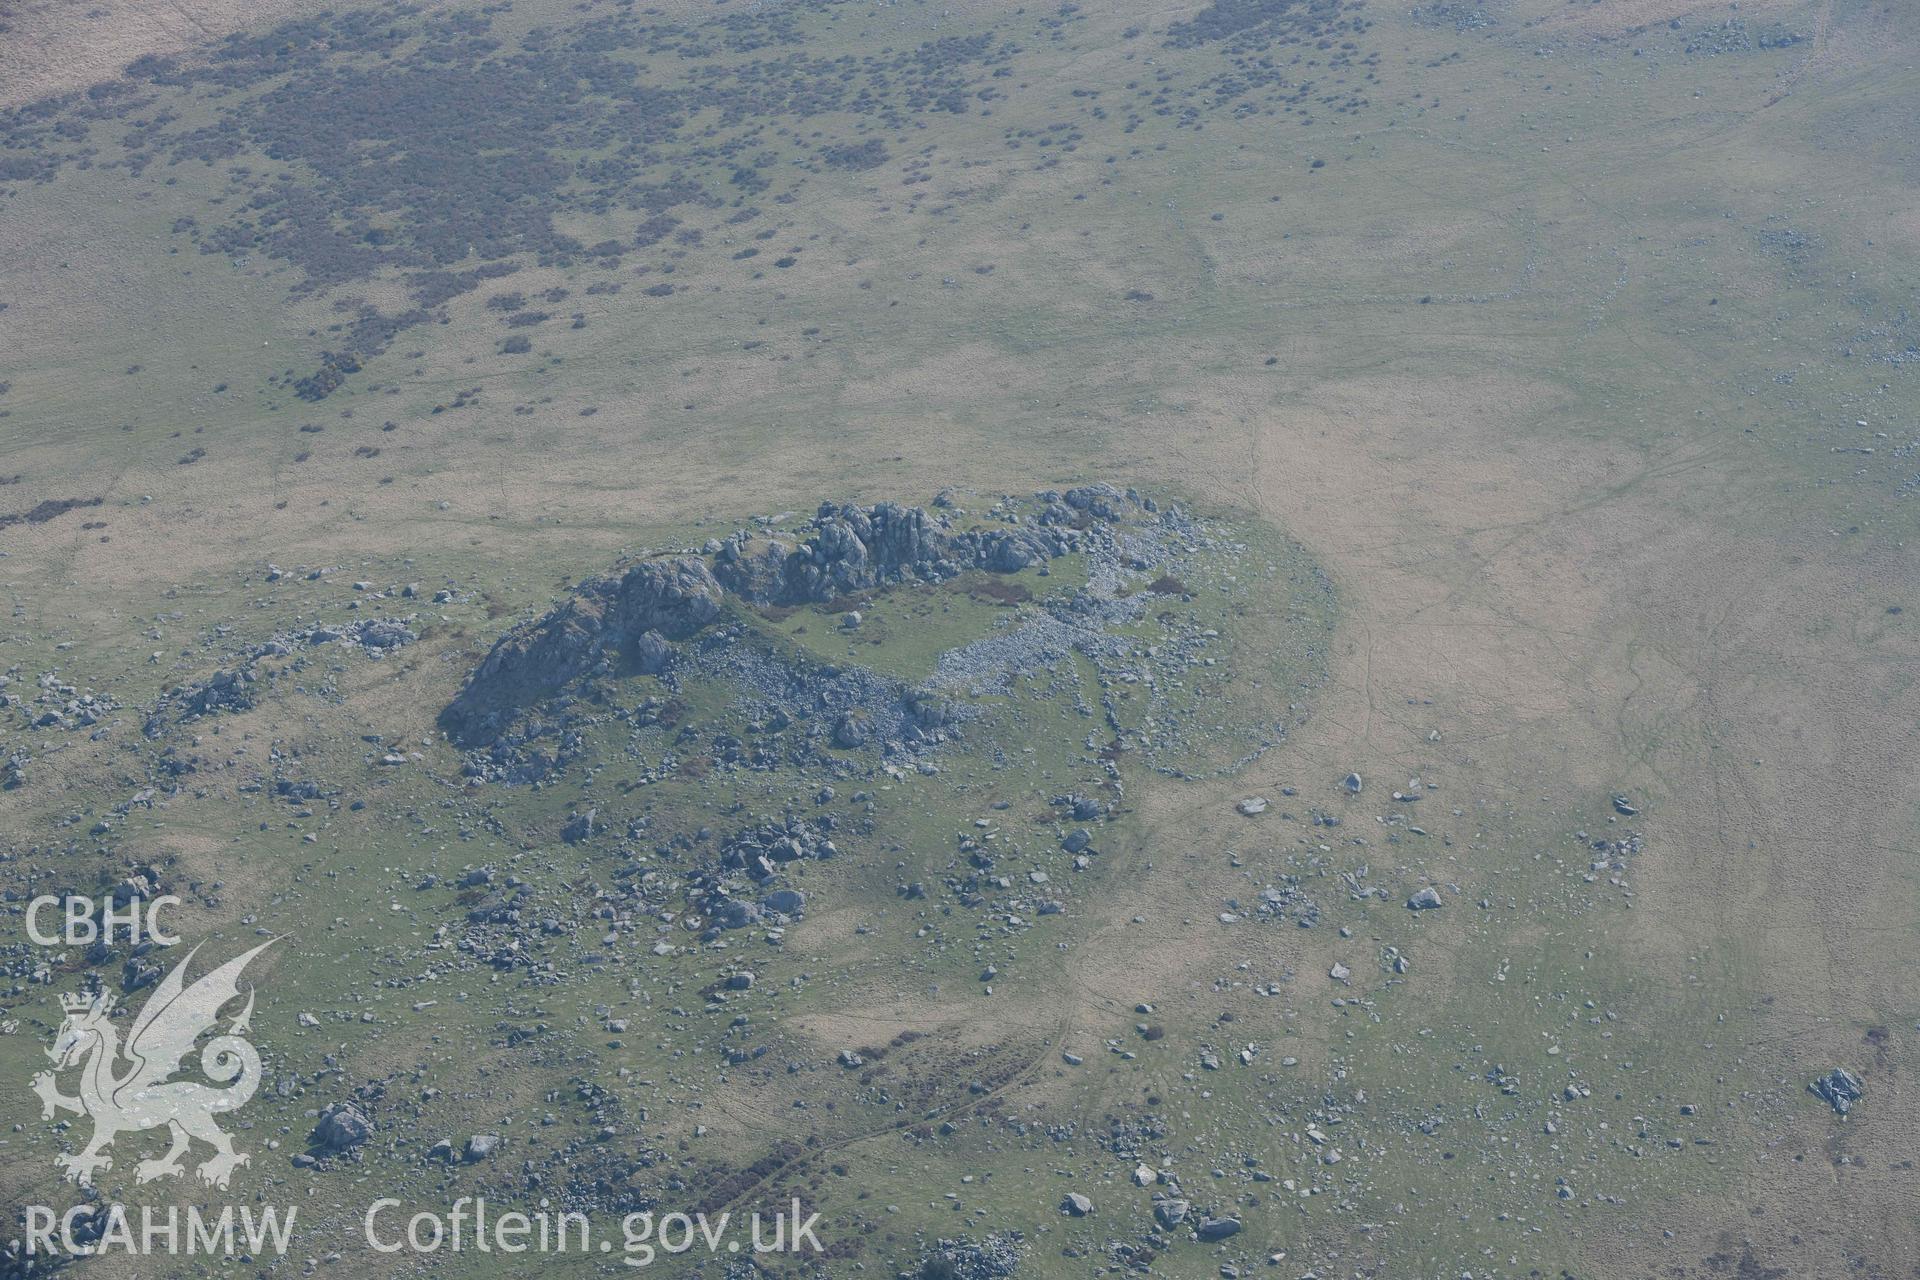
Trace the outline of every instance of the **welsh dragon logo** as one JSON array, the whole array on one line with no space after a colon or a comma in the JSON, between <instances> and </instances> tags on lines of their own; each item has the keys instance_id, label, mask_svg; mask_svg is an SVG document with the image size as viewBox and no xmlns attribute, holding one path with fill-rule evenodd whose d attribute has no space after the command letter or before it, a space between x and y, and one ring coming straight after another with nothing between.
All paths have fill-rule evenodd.
<instances>
[{"instance_id":1,"label":"welsh dragon logo","mask_svg":"<svg viewBox=\"0 0 1920 1280\"><path fill-rule=\"evenodd\" d=\"M248 1030L254 1002L250 985L245 1007L224 1033L208 1041L200 1053L200 1069L221 1088L189 1080L169 1082L202 1034L215 1026L221 1009L240 995L239 979L244 967L272 941L246 952L187 986L184 976L198 946L164 976L133 1021L124 1046L110 1019L112 994L61 996L65 1018L49 1055L56 1068L37 1074L32 1082L46 1120L65 1110L92 1118L94 1136L80 1154L55 1157L67 1180L91 1187L96 1173L113 1167L107 1151L118 1135L166 1126L172 1141L162 1157L139 1162L134 1177L141 1184L183 1172L182 1162L195 1139L213 1148L214 1154L196 1169L201 1182L226 1189L233 1171L250 1160L215 1123L215 1117L239 1109L255 1095L263 1072L258 1050L241 1035ZM82 1071L77 1098L60 1093L56 1074L77 1067Z\"/></svg>"}]
</instances>

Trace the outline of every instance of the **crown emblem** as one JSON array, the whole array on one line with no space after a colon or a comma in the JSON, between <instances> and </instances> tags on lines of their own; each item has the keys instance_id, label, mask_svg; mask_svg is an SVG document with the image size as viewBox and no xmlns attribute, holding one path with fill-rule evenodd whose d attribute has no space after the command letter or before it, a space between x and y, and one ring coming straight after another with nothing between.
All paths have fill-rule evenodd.
<instances>
[{"instance_id":1,"label":"crown emblem","mask_svg":"<svg viewBox=\"0 0 1920 1280\"><path fill-rule=\"evenodd\" d=\"M80 1013L88 1011L92 1007L93 998L83 993L63 993L58 997L62 1009L68 1013Z\"/></svg>"}]
</instances>

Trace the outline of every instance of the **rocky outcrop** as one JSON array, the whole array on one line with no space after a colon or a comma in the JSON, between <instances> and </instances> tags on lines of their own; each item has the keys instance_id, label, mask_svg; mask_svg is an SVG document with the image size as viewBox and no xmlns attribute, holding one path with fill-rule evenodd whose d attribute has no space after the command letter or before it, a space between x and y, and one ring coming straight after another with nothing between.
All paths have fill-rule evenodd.
<instances>
[{"instance_id":1,"label":"rocky outcrop","mask_svg":"<svg viewBox=\"0 0 1920 1280\"><path fill-rule=\"evenodd\" d=\"M814 520L816 532L796 556L789 558L784 586L787 600L825 600L912 576L933 577L949 543L934 517L923 509L881 503L871 507L824 504Z\"/></svg>"},{"instance_id":2,"label":"rocky outcrop","mask_svg":"<svg viewBox=\"0 0 1920 1280\"><path fill-rule=\"evenodd\" d=\"M667 661L662 644L687 638L718 616L725 591L700 556L681 556L642 562L620 573L587 581L565 603L531 625L511 631L497 643L467 685L442 715L443 728L461 745L484 745L497 738L513 712L556 692L575 679L596 670L631 663L659 669Z\"/></svg>"},{"instance_id":3,"label":"rocky outcrop","mask_svg":"<svg viewBox=\"0 0 1920 1280\"><path fill-rule=\"evenodd\" d=\"M515 724L578 680L597 674L665 674L676 663L676 643L687 640L719 616L729 593L757 606L821 603L905 581L941 581L971 570L1010 574L1087 547L1096 521L1120 519L1129 506L1151 511L1151 502L1109 484L1039 493L1043 513L1023 519L996 505L990 523L956 529L954 513L883 502L869 506L827 503L820 506L800 544L743 531L708 543L702 552L643 561L619 573L590 580L549 614L502 637L440 719L453 741L471 749L511 744L515 759L493 771L511 778L540 767L519 759L533 738L554 736L552 725ZM926 699L906 708L915 730L931 734L952 721L954 710L944 703ZM855 750L872 739L869 724L843 714L835 724L835 745Z\"/></svg>"},{"instance_id":4,"label":"rocky outcrop","mask_svg":"<svg viewBox=\"0 0 1920 1280\"><path fill-rule=\"evenodd\" d=\"M189 719L223 710L244 711L254 707L257 693L255 673L250 666L236 669L217 670L204 681L186 688L180 696L182 719Z\"/></svg>"},{"instance_id":5,"label":"rocky outcrop","mask_svg":"<svg viewBox=\"0 0 1920 1280\"><path fill-rule=\"evenodd\" d=\"M719 581L728 589L752 601L776 601L784 595L788 561L795 553L792 544L780 538L756 540L743 531L724 541L715 543L713 570Z\"/></svg>"},{"instance_id":6,"label":"rocky outcrop","mask_svg":"<svg viewBox=\"0 0 1920 1280\"><path fill-rule=\"evenodd\" d=\"M1058 508L1061 518L1030 526L955 531L948 516L884 501L871 506L824 503L814 517L812 534L798 549L775 537L761 542L742 532L720 544L715 554L714 574L730 589L756 603L790 604L820 602L907 580L939 581L975 568L1002 573L1016 572L1078 548L1082 537L1074 526L1075 508L1054 498L1048 509ZM1110 486L1099 486L1098 505L1117 514L1126 495ZM1095 491L1071 490L1067 499ZM1081 511L1097 501L1087 497Z\"/></svg>"},{"instance_id":7,"label":"rocky outcrop","mask_svg":"<svg viewBox=\"0 0 1920 1280\"><path fill-rule=\"evenodd\" d=\"M944 518L931 515L924 509L885 502L870 506L824 503L813 518L813 534L797 550L778 538L759 543L746 534L737 534L721 545L716 555L715 574L731 589L757 603L818 602L910 578L938 579L944 559L955 574L961 567L951 560Z\"/></svg>"},{"instance_id":8,"label":"rocky outcrop","mask_svg":"<svg viewBox=\"0 0 1920 1280\"><path fill-rule=\"evenodd\" d=\"M1847 1115L1855 1103L1864 1097L1864 1086L1859 1077L1844 1068L1835 1068L1826 1075L1817 1079L1809 1084L1810 1091L1824 1100L1841 1116Z\"/></svg>"}]
</instances>

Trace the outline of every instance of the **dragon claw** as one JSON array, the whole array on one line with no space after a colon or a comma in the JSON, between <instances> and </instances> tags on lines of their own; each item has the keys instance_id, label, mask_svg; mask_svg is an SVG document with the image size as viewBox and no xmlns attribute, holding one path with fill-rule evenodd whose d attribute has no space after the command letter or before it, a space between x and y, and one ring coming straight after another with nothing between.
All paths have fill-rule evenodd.
<instances>
[{"instance_id":1,"label":"dragon claw","mask_svg":"<svg viewBox=\"0 0 1920 1280\"><path fill-rule=\"evenodd\" d=\"M31 1089L42 1101L42 1119L51 1119L63 1109L78 1112L84 1110L79 1099L66 1096L60 1092L55 1074L50 1071L43 1071L32 1077Z\"/></svg>"},{"instance_id":2,"label":"dragon claw","mask_svg":"<svg viewBox=\"0 0 1920 1280\"><path fill-rule=\"evenodd\" d=\"M243 1153L234 1153L230 1155L215 1155L198 1168L198 1176L202 1182L222 1190L227 1189L233 1170L250 1163L250 1158Z\"/></svg>"},{"instance_id":3,"label":"dragon claw","mask_svg":"<svg viewBox=\"0 0 1920 1280\"><path fill-rule=\"evenodd\" d=\"M141 1161L135 1170L135 1180L137 1184L145 1184L163 1177L175 1175L182 1171L178 1160L157 1159Z\"/></svg>"},{"instance_id":4,"label":"dragon claw","mask_svg":"<svg viewBox=\"0 0 1920 1280\"><path fill-rule=\"evenodd\" d=\"M69 1178L80 1186L93 1186L95 1171L110 1171L113 1163L110 1156L61 1155L56 1158L56 1163L65 1169Z\"/></svg>"}]
</instances>

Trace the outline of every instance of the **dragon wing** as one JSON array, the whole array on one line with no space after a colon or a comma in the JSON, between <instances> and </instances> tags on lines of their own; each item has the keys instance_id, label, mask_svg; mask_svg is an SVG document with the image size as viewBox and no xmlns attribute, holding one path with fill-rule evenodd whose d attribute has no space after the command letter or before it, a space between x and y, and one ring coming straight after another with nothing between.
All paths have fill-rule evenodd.
<instances>
[{"instance_id":1,"label":"dragon wing","mask_svg":"<svg viewBox=\"0 0 1920 1280\"><path fill-rule=\"evenodd\" d=\"M278 939L273 939L239 956L187 986L184 974L200 946L196 945L181 962L173 967L156 987L130 1029L124 1053L134 1067L121 1087L143 1087L161 1083L174 1073L199 1036L214 1024L220 1009L240 994L238 978L249 962Z\"/></svg>"}]
</instances>

